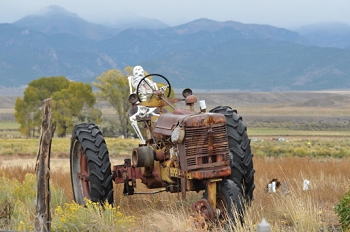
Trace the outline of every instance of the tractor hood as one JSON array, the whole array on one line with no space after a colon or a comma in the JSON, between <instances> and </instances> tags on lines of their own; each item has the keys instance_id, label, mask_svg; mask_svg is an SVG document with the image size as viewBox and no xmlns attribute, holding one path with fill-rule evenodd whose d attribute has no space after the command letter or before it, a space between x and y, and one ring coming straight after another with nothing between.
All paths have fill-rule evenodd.
<instances>
[{"instance_id":1,"label":"tractor hood","mask_svg":"<svg viewBox=\"0 0 350 232\"><path fill-rule=\"evenodd\" d=\"M171 136L173 131L177 126L184 127L206 127L212 124L226 123L226 119L224 115L215 113L195 113L191 111L180 109L182 110L177 109L172 113L165 113L160 115L156 122L155 121L154 133L157 138L162 138Z\"/></svg>"}]
</instances>

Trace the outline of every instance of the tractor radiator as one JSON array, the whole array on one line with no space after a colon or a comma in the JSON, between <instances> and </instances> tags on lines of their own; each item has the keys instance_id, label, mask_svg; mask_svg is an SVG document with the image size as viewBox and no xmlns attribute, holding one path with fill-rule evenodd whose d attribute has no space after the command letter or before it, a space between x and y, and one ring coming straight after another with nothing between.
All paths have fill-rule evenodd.
<instances>
[{"instance_id":1,"label":"tractor radiator","mask_svg":"<svg viewBox=\"0 0 350 232\"><path fill-rule=\"evenodd\" d=\"M229 153L227 132L226 129L226 123L220 123L218 124L210 124L204 125L197 127L185 127L185 136L183 146L184 151L185 155L185 167L181 167L185 170L207 169L213 167L228 166L230 162Z\"/></svg>"}]
</instances>

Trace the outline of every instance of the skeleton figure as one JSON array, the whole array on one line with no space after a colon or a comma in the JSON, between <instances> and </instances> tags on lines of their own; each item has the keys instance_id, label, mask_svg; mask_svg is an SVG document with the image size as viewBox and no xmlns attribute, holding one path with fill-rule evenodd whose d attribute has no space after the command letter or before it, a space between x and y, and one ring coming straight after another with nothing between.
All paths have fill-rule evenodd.
<instances>
[{"instance_id":1,"label":"skeleton figure","mask_svg":"<svg viewBox=\"0 0 350 232\"><path fill-rule=\"evenodd\" d=\"M135 93L136 93L137 89L138 86L142 78L144 78L144 71L142 67L140 66L135 66L133 70L133 76L128 76L130 90L130 94ZM147 78L145 78L142 82L139 87L139 93L141 101L145 101L147 98L147 96L153 93L153 90L158 90L157 84L151 80ZM134 87L135 91L133 91L133 89Z\"/></svg>"},{"instance_id":2,"label":"skeleton figure","mask_svg":"<svg viewBox=\"0 0 350 232\"><path fill-rule=\"evenodd\" d=\"M130 90L130 94L135 93L136 93L137 89L138 85L139 86L138 91L140 98L141 102L147 100L147 96L153 93L154 90L158 90L157 84L151 80L147 78L144 79L140 85L139 84L142 78L144 78L144 71L142 67L140 66L135 66L133 70L133 76L129 76L128 78ZM138 127L137 122L139 120L140 120L154 116L159 116L158 114L154 113L155 108L150 108L145 106L141 106L137 105L137 111L133 110L128 111L133 114L130 116L131 124L142 143L146 143Z\"/></svg>"}]
</instances>

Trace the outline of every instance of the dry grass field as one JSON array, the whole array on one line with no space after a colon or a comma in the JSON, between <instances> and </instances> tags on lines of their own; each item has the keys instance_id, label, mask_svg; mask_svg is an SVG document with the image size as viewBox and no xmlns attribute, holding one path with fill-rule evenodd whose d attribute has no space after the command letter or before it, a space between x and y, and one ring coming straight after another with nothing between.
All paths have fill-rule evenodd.
<instances>
[{"instance_id":1,"label":"dry grass field","mask_svg":"<svg viewBox=\"0 0 350 232\"><path fill-rule=\"evenodd\" d=\"M348 151L350 142L350 92L342 91L327 92L291 92L269 93L247 93L243 92L227 93L196 93L198 100L206 99L208 109L218 105L228 105L238 110L248 128L248 133L252 140L253 153L257 155L254 159L256 188L254 192L254 200L251 206L247 208L244 226L238 226L235 231L256 231L257 224L265 217L274 231L339 231L339 220L333 208L350 188L350 156ZM177 194L163 193L151 195L137 195L126 197L122 196L122 186L115 186L115 202L121 214L133 218L134 221L121 231L201 231L205 229L198 228L197 218L192 217L189 209L192 202L201 197L201 193L189 194L188 200L182 202ZM24 181L26 173L33 173L35 154L35 141L25 147L33 146L28 151L24 149L24 140L17 143L12 142L0 149L0 179L4 175L13 180ZM60 201L61 205L72 202L72 193L69 172L69 162L68 158L69 140L60 142L56 149L54 138L53 143L54 154L51 163L51 183L58 189L62 189L64 194ZM281 151L288 146L299 146L302 150L304 145L311 152L327 149L329 154L318 158L302 157L281 154L267 157L259 154L259 150L267 148ZM7 122L13 121L13 110L11 106L16 98L0 97L0 121ZM107 140L107 145L111 147L111 164L117 164L121 162L127 153L113 144L119 142ZM266 193L266 184L273 178L277 178L283 185L275 193ZM310 187L308 191L303 190L303 180L310 180ZM344 152L343 158L333 158L332 152ZM213 231L225 231L214 225L207 225ZM147 191L139 182L136 191ZM275 140L282 137L286 139L286 143L280 143ZM113 113L110 109L103 107L103 111L108 114ZM27 220L31 220L34 216L28 212ZM112 225L111 221L105 220L106 225ZM101 231L108 231L107 227L101 227ZM0 128L3 133L7 133L6 128ZM7 151L12 149L17 151L11 154ZM18 223L15 228L9 227L4 229L18 229Z\"/></svg>"},{"instance_id":2,"label":"dry grass field","mask_svg":"<svg viewBox=\"0 0 350 232\"><path fill-rule=\"evenodd\" d=\"M259 158L254 159L256 172L255 177L256 188L254 194L254 200L251 206L247 208L245 225L236 229L236 231L255 231L257 225L264 217L270 223L273 231L339 231L339 225L338 218L334 211L334 207L349 188L349 172L350 160L328 159L294 158ZM191 216L190 207L191 203L201 197L202 192L189 194L189 199L182 202L178 194L163 193L148 195L123 196L122 191L123 185L115 185L115 203L122 214L135 219L134 223L126 231L164 231L172 227L172 231L200 231L196 219ZM72 201L72 194L69 171L52 160L51 183L57 189L61 189L64 193L64 200L61 205ZM7 178L24 181L26 174L33 173L33 165L24 166L23 164L6 166L0 165L0 173L6 173ZM267 183L273 178L277 178L284 185L278 189L276 193L267 193L266 188ZM308 191L303 191L303 181L306 179L310 181L310 187ZM138 181L136 191L141 192L148 191ZM214 226L211 231L225 231ZM55 213L55 208L52 208L53 218L58 217ZM28 220L33 220L33 215L29 213Z\"/></svg>"}]
</instances>

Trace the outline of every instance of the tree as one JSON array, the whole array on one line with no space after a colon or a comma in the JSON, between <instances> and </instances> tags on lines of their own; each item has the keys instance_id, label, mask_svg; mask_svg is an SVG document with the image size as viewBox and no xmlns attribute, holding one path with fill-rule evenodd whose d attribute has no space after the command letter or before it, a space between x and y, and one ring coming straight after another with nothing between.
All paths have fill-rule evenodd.
<instances>
[{"instance_id":1,"label":"tree","mask_svg":"<svg viewBox=\"0 0 350 232\"><path fill-rule=\"evenodd\" d=\"M90 122L94 120L97 124L101 115L100 111L93 108L96 99L92 91L91 85L80 82L72 82L62 76L57 77L44 77L34 80L28 84L28 86L24 92L24 96L23 99L17 98L15 105L15 114L16 120L20 125L20 132L28 137L34 137L37 130L40 126L42 113L40 109L42 105L42 101L48 98L53 98L52 106L53 104L53 124L57 124L57 131L61 136L65 136L68 129L72 128L74 122L82 122L86 121Z\"/></svg>"},{"instance_id":2,"label":"tree","mask_svg":"<svg viewBox=\"0 0 350 232\"><path fill-rule=\"evenodd\" d=\"M30 137L30 133L33 128L33 123L28 112L30 111L28 111L25 103L24 100L18 97L16 100L15 105L15 112L14 114L16 118L16 121L20 124L20 128L19 129L22 134L26 135L27 138Z\"/></svg>"},{"instance_id":3,"label":"tree","mask_svg":"<svg viewBox=\"0 0 350 232\"><path fill-rule=\"evenodd\" d=\"M128 111L130 108L130 104L128 100L129 92L128 80L127 76L123 74L120 70L109 70L108 72L103 72L100 76L96 78L96 82L93 82L93 85L101 91L95 93L98 97L109 102L112 107L116 110L120 128L122 134L126 137L130 134L131 130L129 119ZM130 67L125 68L126 73L130 73L133 69Z\"/></svg>"},{"instance_id":4,"label":"tree","mask_svg":"<svg viewBox=\"0 0 350 232\"><path fill-rule=\"evenodd\" d=\"M74 123L87 122L93 122L98 123L101 115L101 111L93 108L96 101L96 99L92 91L91 85L80 82L71 82L67 88L60 91L55 92L52 97L53 99L53 119L57 124L57 132L60 137L65 137L68 129L73 129Z\"/></svg>"},{"instance_id":5,"label":"tree","mask_svg":"<svg viewBox=\"0 0 350 232\"><path fill-rule=\"evenodd\" d=\"M24 96L23 99L19 98L16 99L15 108L15 114L16 120L20 125L20 132L28 137L34 137L39 130L41 122L41 117L42 113L40 109L43 99L50 98L53 93L67 87L69 83L69 80L62 76L58 77L43 77L33 81L28 84L28 86L24 92Z\"/></svg>"}]
</instances>

